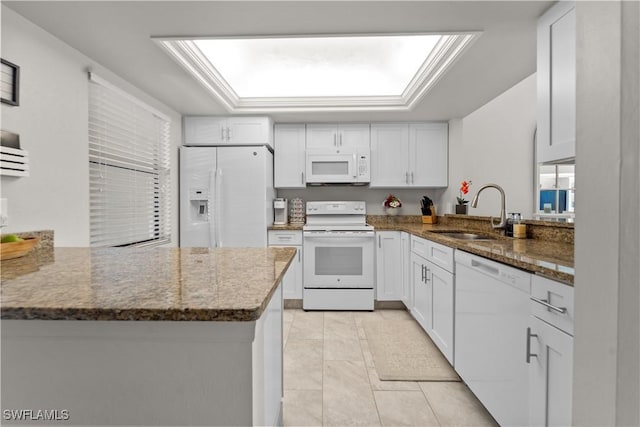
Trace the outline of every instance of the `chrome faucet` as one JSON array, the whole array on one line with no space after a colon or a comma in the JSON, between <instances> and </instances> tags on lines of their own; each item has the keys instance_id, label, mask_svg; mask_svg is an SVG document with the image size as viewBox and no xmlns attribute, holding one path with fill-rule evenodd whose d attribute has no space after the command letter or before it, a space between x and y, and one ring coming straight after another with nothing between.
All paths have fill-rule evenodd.
<instances>
[{"instance_id":1,"label":"chrome faucet","mask_svg":"<svg viewBox=\"0 0 640 427\"><path fill-rule=\"evenodd\" d=\"M471 203L472 208L476 208L477 206L478 198L480 194L484 189L489 188L493 188L497 189L500 193L501 197L501 207L500 214L499 223L494 223L494 217L490 217L491 224L494 229L505 229L507 224L505 206L505 194L503 189L499 185L490 183L491 184L486 184L479 188Z\"/></svg>"}]
</instances>

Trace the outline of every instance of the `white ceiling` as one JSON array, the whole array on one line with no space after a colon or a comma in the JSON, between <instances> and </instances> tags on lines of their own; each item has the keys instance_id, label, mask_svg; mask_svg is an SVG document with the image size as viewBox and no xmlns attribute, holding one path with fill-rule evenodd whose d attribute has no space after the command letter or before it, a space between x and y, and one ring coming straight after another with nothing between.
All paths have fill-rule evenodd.
<instances>
[{"instance_id":1,"label":"white ceiling","mask_svg":"<svg viewBox=\"0 0 640 427\"><path fill-rule=\"evenodd\" d=\"M535 71L536 41L536 19L554 2L546 1L406 1L284 1L228 1L137 1L80 1L76 2L2 1L10 8L124 78L181 114L227 114L226 110L153 41L151 37L161 37L332 34L464 31L483 31L481 36L412 111L389 113L293 113L271 114L276 121L327 121L442 120L465 116Z\"/></svg>"}]
</instances>

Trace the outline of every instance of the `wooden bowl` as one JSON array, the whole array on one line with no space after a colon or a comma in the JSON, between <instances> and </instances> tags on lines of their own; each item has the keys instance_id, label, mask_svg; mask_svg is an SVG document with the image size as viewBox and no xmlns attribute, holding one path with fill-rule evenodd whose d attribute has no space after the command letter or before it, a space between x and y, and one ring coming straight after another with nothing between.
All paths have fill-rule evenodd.
<instances>
[{"instance_id":1,"label":"wooden bowl","mask_svg":"<svg viewBox=\"0 0 640 427\"><path fill-rule=\"evenodd\" d=\"M15 242L1 243L0 246L0 260L5 260L17 258L21 257L29 253L39 241L39 238L35 237L30 238L26 238L23 240Z\"/></svg>"}]
</instances>

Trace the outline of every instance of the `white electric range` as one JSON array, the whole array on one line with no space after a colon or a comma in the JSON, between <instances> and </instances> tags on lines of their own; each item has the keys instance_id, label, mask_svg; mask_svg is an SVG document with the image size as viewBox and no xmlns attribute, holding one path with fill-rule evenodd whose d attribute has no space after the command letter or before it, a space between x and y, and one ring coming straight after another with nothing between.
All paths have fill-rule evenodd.
<instances>
[{"instance_id":1,"label":"white electric range","mask_svg":"<svg viewBox=\"0 0 640 427\"><path fill-rule=\"evenodd\" d=\"M366 224L366 205L364 201L313 201L306 204L307 223L303 228L304 254L303 266L304 270L303 310L374 310L374 287L375 281L374 266L375 234L373 226Z\"/></svg>"}]
</instances>

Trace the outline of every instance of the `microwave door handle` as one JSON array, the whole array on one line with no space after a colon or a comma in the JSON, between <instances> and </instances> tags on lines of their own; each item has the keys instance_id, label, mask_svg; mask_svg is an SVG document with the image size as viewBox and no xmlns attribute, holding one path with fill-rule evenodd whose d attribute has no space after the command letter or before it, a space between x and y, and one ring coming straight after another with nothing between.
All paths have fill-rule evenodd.
<instances>
[{"instance_id":1,"label":"microwave door handle","mask_svg":"<svg viewBox=\"0 0 640 427\"><path fill-rule=\"evenodd\" d=\"M353 178L357 178L358 170L357 160L357 156L354 152L353 156L354 168L353 167L354 172L353 174Z\"/></svg>"}]
</instances>

